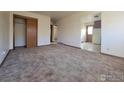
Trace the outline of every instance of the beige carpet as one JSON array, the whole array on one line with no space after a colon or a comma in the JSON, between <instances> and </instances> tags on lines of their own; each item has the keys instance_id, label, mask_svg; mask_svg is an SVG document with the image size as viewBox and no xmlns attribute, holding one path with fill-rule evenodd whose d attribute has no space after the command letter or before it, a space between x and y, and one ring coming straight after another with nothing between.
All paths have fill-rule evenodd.
<instances>
[{"instance_id":1,"label":"beige carpet","mask_svg":"<svg viewBox=\"0 0 124 93\"><path fill-rule=\"evenodd\" d=\"M124 81L124 59L121 58L104 55L92 52L88 52L88 51L75 48L67 46L60 44L56 44L58 45L41 46L43 47L32 48L28 49L24 48L18 48L15 50L11 51L4 63L0 69L0 81L17 82L41 82L45 81L50 82L70 82L95 81Z\"/></svg>"}]
</instances>

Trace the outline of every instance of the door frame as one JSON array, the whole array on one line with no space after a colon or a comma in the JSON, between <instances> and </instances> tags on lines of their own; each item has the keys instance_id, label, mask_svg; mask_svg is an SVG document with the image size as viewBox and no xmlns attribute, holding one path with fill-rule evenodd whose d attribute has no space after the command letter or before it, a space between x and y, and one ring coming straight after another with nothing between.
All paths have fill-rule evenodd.
<instances>
[{"instance_id":1,"label":"door frame","mask_svg":"<svg viewBox=\"0 0 124 93\"><path fill-rule=\"evenodd\" d=\"M25 19L25 24L26 22L25 26L26 24L25 33L25 40L26 44L25 47L27 47L27 19L33 19L37 20L36 33L36 48L38 45L38 19L36 18L29 17L15 14L13 14L13 48L15 51L15 18L20 18Z\"/></svg>"},{"instance_id":2,"label":"door frame","mask_svg":"<svg viewBox=\"0 0 124 93\"><path fill-rule=\"evenodd\" d=\"M54 42L52 41L53 35L53 25L50 25L50 42Z\"/></svg>"}]
</instances>

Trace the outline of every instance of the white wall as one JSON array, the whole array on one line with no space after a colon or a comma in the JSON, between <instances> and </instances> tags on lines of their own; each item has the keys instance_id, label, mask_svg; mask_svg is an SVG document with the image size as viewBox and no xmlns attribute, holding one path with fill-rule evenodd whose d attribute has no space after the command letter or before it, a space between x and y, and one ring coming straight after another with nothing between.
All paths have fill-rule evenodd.
<instances>
[{"instance_id":1,"label":"white wall","mask_svg":"<svg viewBox=\"0 0 124 93\"><path fill-rule=\"evenodd\" d=\"M0 65L1 63L5 57L9 50L9 12L0 12Z\"/></svg>"},{"instance_id":2,"label":"white wall","mask_svg":"<svg viewBox=\"0 0 124 93\"><path fill-rule=\"evenodd\" d=\"M101 52L104 53L117 56L122 57L124 57L124 12L102 12L102 17L101 15L102 21L102 39L101 46L102 44L101 48Z\"/></svg>"},{"instance_id":3,"label":"white wall","mask_svg":"<svg viewBox=\"0 0 124 93\"><path fill-rule=\"evenodd\" d=\"M97 13L98 12L81 12L74 14L63 18L57 22L58 28L58 42L61 42L65 44L77 47L79 47L80 49L81 45L81 41L85 41L85 34L86 28L86 24L94 22L93 21L93 15Z\"/></svg>"},{"instance_id":4,"label":"white wall","mask_svg":"<svg viewBox=\"0 0 124 93\"><path fill-rule=\"evenodd\" d=\"M93 31L92 43L97 44L99 44L100 46L101 42L101 28L94 28Z\"/></svg>"},{"instance_id":5,"label":"white wall","mask_svg":"<svg viewBox=\"0 0 124 93\"><path fill-rule=\"evenodd\" d=\"M25 46L26 44L26 23L25 19L16 18L15 21L15 45L16 47L21 46Z\"/></svg>"},{"instance_id":6,"label":"white wall","mask_svg":"<svg viewBox=\"0 0 124 93\"><path fill-rule=\"evenodd\" d=\"M81 21L79 16L81 15L79 14L76 14L69 16L62 19L57 22L58 28L58 42L61 42L65 44L77 47L80 47L80 44L81 40L80 42L81 34L80 36L81 32Z\"/></svg>"},{"instance_id":7,"label":"white wall","mask_svg":"<svg viewBox=\"0 0 124 93\"><path fill-rule=\"evenodd\" d=\"M31 17L39 19L38 20L38 46L42 45L46 45L50 44L50 17L45 15L40 15L35 13L29 12L10 12L10 49L13 49L13 14L18 14L19 15Z\"/></svg>"}]
</instances>

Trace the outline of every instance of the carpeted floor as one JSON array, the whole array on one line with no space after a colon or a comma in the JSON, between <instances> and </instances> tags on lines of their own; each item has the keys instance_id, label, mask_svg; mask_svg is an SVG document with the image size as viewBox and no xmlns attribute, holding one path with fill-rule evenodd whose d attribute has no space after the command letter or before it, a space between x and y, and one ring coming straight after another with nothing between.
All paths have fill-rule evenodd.
<instances>
[{"instance_id":1,"label":"carpeted floor","mask_svg":"<svg viewBox=\"0 0 124 93\"><path fill-rule=\"evenodd\" d=\"M10 52L4 64L1 66L0 71L0 81L16 82L64 82L75 82L90 81L88 82L95 81L93 82L100 81L124 81L124 59L122 58L114 57L106 55L98 54L100 53L88 52L88 51L75 48L67 46L60 44L55 44L53 45L45 46L34 48L27 49L25 48L17 48L17 49Z\"/></svg>"}]
</instances>

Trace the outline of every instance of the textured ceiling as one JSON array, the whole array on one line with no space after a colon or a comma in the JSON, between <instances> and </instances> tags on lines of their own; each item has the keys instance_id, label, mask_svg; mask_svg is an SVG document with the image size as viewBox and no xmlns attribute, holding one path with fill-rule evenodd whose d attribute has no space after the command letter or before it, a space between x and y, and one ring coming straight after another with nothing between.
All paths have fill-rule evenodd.
<instances>
[{"instance_id":1,"label":"textured ceiling","mask_svg":"<svg viewBox=\"0 0 124 93\"><path fill-rule=\"evenodd\" d=\"M71 15L78 12L79 11L34 11L35 13L42 14L50 16L53 21L55 21L69 15Z\"/></svg>"}]
</instances>

